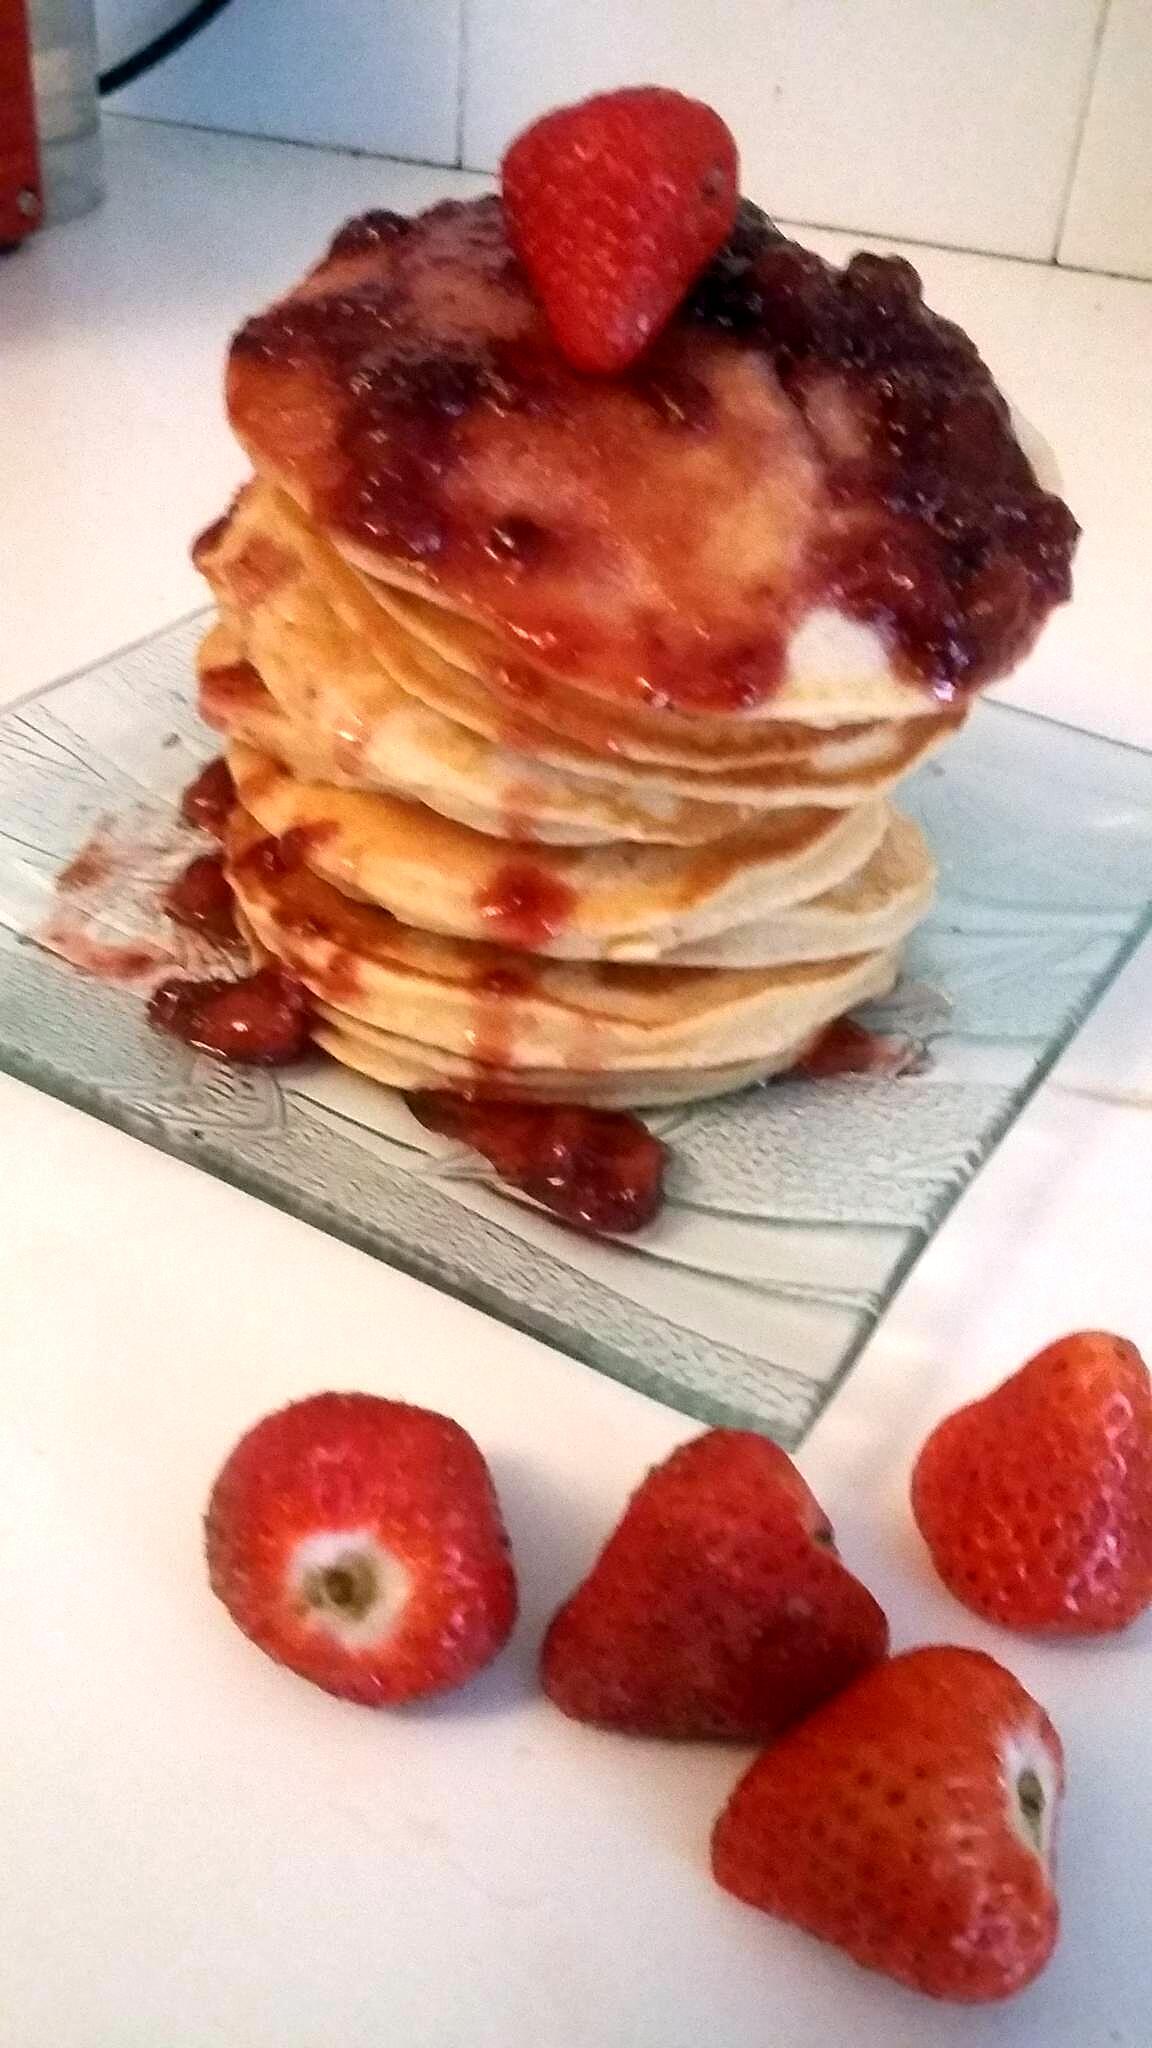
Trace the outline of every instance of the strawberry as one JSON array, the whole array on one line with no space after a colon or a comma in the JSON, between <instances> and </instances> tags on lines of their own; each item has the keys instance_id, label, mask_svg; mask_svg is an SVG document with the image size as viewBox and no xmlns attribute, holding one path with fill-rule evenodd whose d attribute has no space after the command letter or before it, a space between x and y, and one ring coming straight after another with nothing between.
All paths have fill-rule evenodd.
<instances>
[{"instance_id":1,"label":"strawberry","mask_svg":"<svg viewBox=\"0 0 1152 2048\"><path fill-rule=\"evenodd\" d=\"M211 1586L238 1625L268 1655L336 1696L374 1706L395 1704L459 1686L495 1656L510 1634L517 1610L516 1586L494 1487L479 1448L456 1422L421 1408L361 1393L320 1393L264 1418L236 1445L214 1484L206 1516L206 1549Z\"/></svg>"},{"instance_id":2,"label":"strawberry","mask_svg":"<svg viewBox=\"0 0 1152 2048\"><path fill-rule=\"evenodd\" d=\"M1059 1925L1052 1871L1055 1822L1064 1780L1060 1740L1045 1713L1009 1673L983 1653L948 1646L910 1651L869 1672L763 1753L739 1783L713 1830L713 1872L720 1884L745 1902L796 1924L843 1949L859 1963L934 1996L965 2002L1005 1998L1035 1977L1052 1952Z\"/></svg>"},{"instance_id":3,"label":"strawberry","mask_svg":"<svg viewBox=\"0 0 1152 2048\"><path fill-rule=\"evenodd\" d=\"M511 237L534 283L557 344L570 363L583 371L613 374L635 361L659 332L732 229L740 196L737 147L725 123L710 107L668 89L646 85L608 93L550 112L513 142L501 165L503 203Z\"/></svg>"},{"instance_id":4,"label":"strawberry","mask_svg":"<svg viewBox=\"0 0 1152 2048\"><path fill-rule=\"evenodd\" d=\"M888 1633L883 1610L837 1558L829 1523L796 1468L778 1446L751 1432L719 1428L684 1445L645 1478L588 1577L554 1617L540 1659L543 1688L555 1705L574 1718L642 1735L756 1740L776 1733L886 1654Z\"/></svg>"},{"instance_id":5,"label":"strawberry","mask_svg":"<svg viewBox=\"0 0 1152 2048\"><path fill-rule=\"evenodd\" d=\"M1080 1332L1051 1344L988 1396L948 1416L928 1438L916 1463L912 1483L913 1512L941 1577L955 1596L977 1613L1010 1627L1067 1634L1090 1634L1123 1628L1152 1602L1152 1384L1135 1346L1106 1332Z\"/></svg>"}]
</instances>

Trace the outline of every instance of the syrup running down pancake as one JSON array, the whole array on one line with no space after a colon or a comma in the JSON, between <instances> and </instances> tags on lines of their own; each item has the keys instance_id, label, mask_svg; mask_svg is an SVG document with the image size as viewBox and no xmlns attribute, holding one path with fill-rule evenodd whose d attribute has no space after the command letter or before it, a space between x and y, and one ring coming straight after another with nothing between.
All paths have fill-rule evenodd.
<instances>
[{"instance_id":1,"label":"syrup running down pancake","mask_svg":"<svg viewBox=\"0 0 1152 2048\"><path fill-rule=\"evenodd\" d=\"M409 925L475 940L495 938L535 954L577 959L655 958L811 898L856 872L873 854L889 828L889 811L879 802L843 811L788 809L768 814L746 832L698 847L618 845L584 847L508 844L394 797L302 781L271 758L235 743L226 754L240 799L268 834L302 843L309 866L354 898L381 905Z\"/></svg>"},{"instance_id":2,"label":"syrup running down pancake","mask_svg":"<svg viewBox=\"0 0 1152 2048\"><path fill-rule=\"evenodd\" d=\"M528 958L515 949L439 936L403 923L377 907L352 901L312 872L299 845L266 837L252 818L237 812L227 842L228 871L246 926L269 957L282 961L318 997L352 1021L512 1073L543 1067L575 1073L705 1066L766 1060L809 1039L826 1017L830 992L850 1000L891 981L892 948L846 957L829 955L728 972L679 964L629 965Z\"/></svg>"}]
</instances>

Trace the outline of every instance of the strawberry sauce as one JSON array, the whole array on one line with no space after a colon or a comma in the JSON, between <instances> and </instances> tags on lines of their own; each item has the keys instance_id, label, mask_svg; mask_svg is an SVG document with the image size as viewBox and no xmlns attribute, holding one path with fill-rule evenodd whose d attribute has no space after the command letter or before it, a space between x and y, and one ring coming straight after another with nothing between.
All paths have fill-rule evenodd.
<instances>
[{"instance_id":1,"label":"strawberry sauce","mask_svg":"<svg viewBox=\"0 0 1152 2048\"><path fill-rule=\"evenodd\" d=\"M482 1093L486 1085L498 1085L500 1078L513 1070L515 1049L515 1018L512 1006L530 997L533 985L530 961L525 961L523 967L484 967L477 972L472 983L471 1056L476 1072L476 1094Z\"/></svg>"},{"instance_id":2,"label":"strawberry sauce","mask_svg":"<svg viewBox=\"0 0 1152 2048\"><path fill-rule=\"evenodd\" d=\"M810 564L810 604L833 603L878 630L906 675L944 702L971 691L1012 665L1026 651L1051 608L1071 595L1070 564L1080 529L1065 503L1040 487L1015 434L1008 407L970 337L924 305L920 276L906 260L859 251L841 271L782 235L758 209L744 201L733 235L695 286L682 317L767 354L787 394L821 447L833 515L820 556ZM828 435L823 408L832 390L843 396L860 431L847 448Z\"/></svg>"},{"instance_id":3,"label":"strawberry sauce","mask_svg":"<svg viewBox=\"0 0 1152 2048\"><path fill-rule=\"evenodd\" d=\"M510 626L533 662L689 713L750 709L780 687L790 640L804 615L829 604L874 628L906 680L948 703L1002 673L1026 652L1051 608L1067 598L1078 527L1066 505L1039 485L992 375L964 331L925 306L918 273L903 259L860 252L841 270L786 237L753 205L742 203L732 233L637 365L613 379L585 378L559 354L510 242L498 199L446 203L407 225L353 222L336 241L332 271L244 325L232 345L229 405L242 437L279 449L278 378L285 371L324 391L317 455L303 462L317 518L379 555L415 563L447 592ZM647 627L634 605L627 626L569 601L570 588L612 589L610 504L635 519L626 439L658 436L653 459L667 458L672 437L705 439L713 428L714 366L722 349L764 368L788 404L787 425L818 488L819 509L801 559L761 591L738 635L711 621L696 644L664 606ZM500 506L490 528L476 514L476 465L513 447L526 475L531 453L579 485L580 521ZM660 532L674 531L695 562L690 510L660 505Z\"/></svg>"},{"instance_id":4,"label":"strawberry sauce","mask_svg":"<svg viewBox=\"0 0 1152 2048\"><path fill-rule=\"evenodd\" d=\"M241 980L168 978L155 990L147 1009L152 1026L198 1049L235 1062L265 1065L283 1065L303 1058L309 1047L309 1012L307 995L301 984L277 968L265 968Z\"/></svg>"},{"instance_id":5,"label":"strawberry sauce","mask_svg":"<svg viewBox=\"0 0 1152 2048\"><path fill-rule=\"evenodd\" d=\"M235 786L226 761L221 757L209 762L184 792L180 804L180 814L184 822L217 838L221 838L236 800Z\"/></svg>"},{"instance_id":6,"label":"strawberry sauce","mask_svg":"<svg viewBox=\"0 0 1152 2048\"><path fill-rule=\"evenodd\" d=\"M98 939L81 921L72 921L62 908L54 912L37 934L38 942L79 971L105 983L129 988L146 986L157 974L173 965L172 955L147 941L111 941Z\"/></svg>"},{"instance_id":7,"label":"strawberry sauce","mask_svg":"<svg viewBox=\"0 0 1152 2048\"><path fill-rule=\"evenodd\" d=\"M529 860L517 859L503 864L488 887L477 895L476 907L486 926L486 936L495 941L526 952L541 951L562 931L571 918L577 902L576 892L565 882Z\"/></svg>"},{"instance_id":8,"label":"strawberry sauce","mask_svg":"<svg viewBox=\"0 0 1152 2048\"><path fill-rule=\"evenodd\" d=\"M216 854L195 858L165 893L163 901L166 914L176 922L188 928L199 931L225 945L235 945L238 940L233 898L221 857Z\"/></svg>"},{"instance_id":9,"label":"strawberry sauce","mask_svg":"<svg viewBox=\"0 0 1152 2048\"><path fill-rule=\"evenodd\" d=\"M136 830L132 822L105 816L55 879L54 902L49 915L33 935L39 943L83 973L111 985L142 988L176 965L180 947L164 943L163 937L131 930L139 921L139 911L131 899L138 890L138 877L172 852L169 844L157 844L154 823ZM127 921L119 915L124 898L128 904Z\"/></svg>"},{"instance_id":10,"label":"strawberry sauce","mask_svg":"<svg viewBox=\"0 0 1152 2048\"><path fill-rule=\"evenodd\" d=\"M926 1059L925 1051L913 1041L896 1035L877 1033L849 1018L840 1018L824 1029L797 1064L794 1073L805 1078L820 1079L853 1076L872 1076L890 1078L923 1070Z\"/></svg>"},{"instance_id":11,"label":"strawberry sauce","mask_svg":"<svg viewBox=\"0 0 1152 2048\"><path fill-rule=\"evenodd\" d=\"M115 870L115 857L105 832L99 829L57 876L55 886L58 893L64 895L90 892L112 881Z\"/></svg>"},{"instance_id":12,"label":"strawberry sauce","mask_svg":"<svg viewBox=\"0 0 1152 2048\"><path fill-rule=\"evenodd\" d=\"M635 1233L654 1221L662 1206L666 1149L637 1117L627 1113L564 1105L487 1101L454 1094L427 1091L406 1096L409 1110L424 1127L467 1144L487 1158L501 1179L523 1191L560 1219L578 1230L607 1235Z\"/></svg>"},{"instance_id":13,"label":"strawberry sauce","mask_svg":"<svg viewBox=\"0 0 1152 2048\"><path fill-rule=\"evenodd\" d=\"M216 665L202 669L199 681L199 708L205 722L216 729L227 731L233 718L266 698L267 693L256 669L247 660Z\"/></svg>"},{"instance_id":14,"label":"strawberry sauce","mask_svg":"<svg viewBox=\"0 0 1152 2048\"><path fill-rule=\"evenodd\" d=\"M254 872L272 878L285 878L307 867L307 853L321 844L332 833L329 825L294 826L278 837L269 834L255 842L236 860L237 869L247 867Z\"/></svg>"}]
</instances>

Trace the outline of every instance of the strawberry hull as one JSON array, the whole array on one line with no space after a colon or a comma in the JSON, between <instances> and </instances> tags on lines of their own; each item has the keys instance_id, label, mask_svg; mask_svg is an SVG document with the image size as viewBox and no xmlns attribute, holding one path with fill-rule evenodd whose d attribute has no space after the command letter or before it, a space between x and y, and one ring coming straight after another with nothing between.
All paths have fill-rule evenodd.
<instances>
[{"instance_id":1,"label":"strawberry hull","mask_svg":"<svg viewBox=\"0 0 1152 2048\"><path fill-rule=\"evenodd\" d=\"M269 1656L338 1697L371 1706L395 1705L458 1687L484 1667L504 1645L516 1618L517 1590L499 1506L484 1458L468 1434L449 1418L406 1404L363 1394L327 1393L297 1403L259 1422L237 1445L215 1482L206 1517L206 1548L211 1586L241 1630Z\"/></svg>"}]
</instances>

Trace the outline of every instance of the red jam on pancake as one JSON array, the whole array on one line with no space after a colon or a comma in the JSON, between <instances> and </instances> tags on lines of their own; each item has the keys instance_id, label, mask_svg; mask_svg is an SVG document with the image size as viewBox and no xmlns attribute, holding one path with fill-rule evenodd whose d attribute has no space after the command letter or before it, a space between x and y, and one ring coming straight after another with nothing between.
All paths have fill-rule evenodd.
<instances>
[{"instance_id":1,"label":"red jam on pancake","mask_svg":"<svg viewBox=\"0 0 1152 2048\"><path fill-rule=\"evenodd\" d=\"M965 334L924 307L915 272L899 259L860 255L840 272L785 238L754 208L744 205L733 234L642 362L619 378L583 377L560 357L507 237L495 197L441 205L412 221L369 214L336 237L328 256L294 293L241 329L232 346L227 382L231 422L261 473L279 482L357 564L497 625L544 667L621 697L710 713L752 709L779 688L804 623L831 609L874 630L907 683L946 702L995 678L1023 656L1051 608L1067 596L1076 525L1062 502L1039 488L990 374Z\"/></svg>"}]
</instances>

